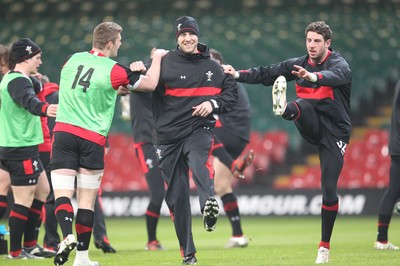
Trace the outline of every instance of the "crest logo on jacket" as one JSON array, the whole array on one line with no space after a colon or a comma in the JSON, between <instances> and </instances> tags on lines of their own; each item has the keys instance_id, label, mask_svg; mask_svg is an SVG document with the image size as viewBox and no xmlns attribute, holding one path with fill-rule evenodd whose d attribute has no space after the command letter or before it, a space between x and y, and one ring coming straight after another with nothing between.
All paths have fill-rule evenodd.
<instances>
[{"instance_id":1,"label":"crest logo on jacket","mask_svg":"<svg viewBox=\"0 0 400 266\"><path fill-rule=\"evenodd\" d=\"M210 70L206 73L207 79L207 81L213 81L211 79L213 75L213 74Z\"/></svg>"},{"instance_id":2,"label":"crest logo on jacket","mask_svg":"<svg viewBox=\"0 0 400 266\"><path fill-rule=\"evenodd\" d=\"M161 149L158 148L156 151L156 154L159 160L162 158L161 152L162 153Z\"/></svg>"}]
</instances>

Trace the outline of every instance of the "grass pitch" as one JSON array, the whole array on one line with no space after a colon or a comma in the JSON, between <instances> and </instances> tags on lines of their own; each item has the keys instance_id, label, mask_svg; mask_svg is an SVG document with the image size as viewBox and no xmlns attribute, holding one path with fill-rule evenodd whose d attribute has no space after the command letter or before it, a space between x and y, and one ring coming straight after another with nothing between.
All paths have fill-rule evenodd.
<instances>
[{"instance_id":1,"label":"grass pitch","mask_svg":"<svg viewBox=\"0 0 400 266\"><path fill-rule=\"evenodd\" d=\"M223 249L232 231L226 216L220 216L215 232L206 232L203 228L201 217L196 217L193 221L193 233L197 251L198 265L314 265L320 236L320 217L242 217L242 223L245 234L252 239L247 248ZM157 236L167 251L145 251L144 247L147 241L147 236L144 218L106 219L109 238L113 247L117 249L117 254L104 254L95 248L92 241L90 248L90 256L92 260L99 261L102 266L155 265L180 265L182 260L172 221L167 217L160 218ZM331 242L331 260L328 265L400 265L400 251L378 251L373 249L373 244L375 240L377 217L356 217L338 216ZM52 259L38 260L6 260L0 259L0 265L53 265ZM393 217L391 227L389 231L390 241L395 244L400 244L399 224L396 220L397 217ZM70 261L64 265L72 266L75 255L75 250L70 254Z\"/></svg>"}]
</instances>

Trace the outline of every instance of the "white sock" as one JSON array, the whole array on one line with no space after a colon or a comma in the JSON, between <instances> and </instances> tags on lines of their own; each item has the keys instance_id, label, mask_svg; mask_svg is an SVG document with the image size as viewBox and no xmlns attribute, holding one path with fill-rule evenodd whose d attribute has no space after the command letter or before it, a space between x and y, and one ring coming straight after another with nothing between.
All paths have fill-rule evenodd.
<instances>
[{"instance_id":1,"label":"white sock","mask_svg":"<svg viewBox=\"0 0 400 266\"><path fill-rule=\"evenodd\" d=\"M77 249L76 254L75 260L84 261L89 260L88 251L89 250L85 250L79 251Z\"/></svg>"}]
</instances>

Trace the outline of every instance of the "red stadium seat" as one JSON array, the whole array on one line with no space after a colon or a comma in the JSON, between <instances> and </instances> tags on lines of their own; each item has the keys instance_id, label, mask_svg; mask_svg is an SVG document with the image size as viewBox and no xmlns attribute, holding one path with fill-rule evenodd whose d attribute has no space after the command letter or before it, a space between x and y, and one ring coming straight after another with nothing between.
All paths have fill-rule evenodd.
<instances>
[{"instance_id":1,"label":"red stadium seat","mask_svg":"<svg viewBox=\"0 0 400 266\"><path fill-rule=\"evenodd\" d=\"M105 168L103 180L102 182L104 187L103 189L109 191L147 191L147 186L144 175L141 168L134 151L132 138L129 136L121 134L113 134L109 136L110 149L108 153L105 157Z\"/></svg>"}]
</instances>

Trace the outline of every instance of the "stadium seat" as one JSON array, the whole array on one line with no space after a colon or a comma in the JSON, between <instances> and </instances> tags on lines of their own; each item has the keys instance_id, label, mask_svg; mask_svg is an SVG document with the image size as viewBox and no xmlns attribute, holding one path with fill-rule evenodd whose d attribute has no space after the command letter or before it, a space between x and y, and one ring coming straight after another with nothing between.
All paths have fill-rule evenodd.
<instances>
[{"instance_id":1,"label":"stadium seat","mask_svg":"<svg viewBox=\"0 0 400 266\"><path fill-rule=\"evenodd\" d=\"M110 149L108 153L105 157L105 168L103 181L104 190L121 191L147 191L147 184L138 160L134 152L133 141L131 137L123 134L113 134L109 136Z\"/></svg>"}]
</instances>

